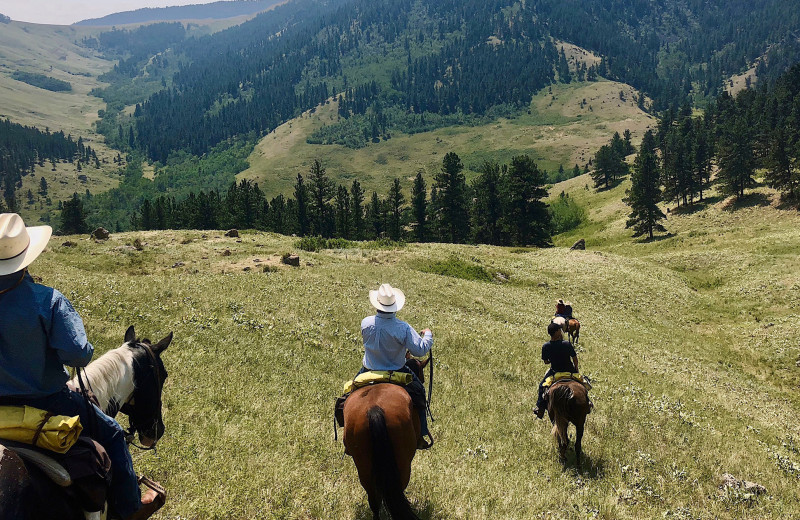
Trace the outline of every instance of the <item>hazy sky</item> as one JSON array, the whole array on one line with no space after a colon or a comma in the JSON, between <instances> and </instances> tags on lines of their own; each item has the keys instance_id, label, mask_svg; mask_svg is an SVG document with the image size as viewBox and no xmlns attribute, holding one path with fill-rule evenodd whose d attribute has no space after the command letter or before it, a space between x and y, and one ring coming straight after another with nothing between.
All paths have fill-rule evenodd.
<instances>
[{"instance_id":1,"label":"hazy sky","mask_svg":"<svg viewBox=\"0 0 800 520\"><path fill-rule=\"evenodd\" d=\"M101 17L109 14L146 7L160 7L193 4L200 4L209 3L216 0L0 0L0 13L10 17L14 20L37 23L68 25L84 19Z\"/></svg>"}]
</instances>

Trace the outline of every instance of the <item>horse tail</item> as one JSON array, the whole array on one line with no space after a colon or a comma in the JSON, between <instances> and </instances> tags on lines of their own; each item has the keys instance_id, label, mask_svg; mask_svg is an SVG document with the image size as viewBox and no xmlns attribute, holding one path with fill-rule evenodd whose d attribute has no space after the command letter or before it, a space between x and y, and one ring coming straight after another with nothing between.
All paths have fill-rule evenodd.
<instances>
[{"instance_id":1,"label":"horse tail","mask_svg":"<svg viewBox=\"0 0 800 520\"><path fill-rule=\"evenodd\" d=\"M418 517L414 514L404 493L392 443L389 434L383 409L378 406L374 406L367 411L373 454L372 461L373 465L372 472L376 490L385 503L388 510L393 520L418 520Z\"/></svg>"},{"instance_id":2,"label":"horse tail","mask_svg":"<svg viewBox=\"0 0 800 520\"><path fill-rule=\"evenodd\" d=\"M560 444L566 445L568 440L567 433L567 429L569 422L570 412L570 408L574 395L572 388L566 384L561 384L551 388L549 398L553 415L553 425L552 434L559 440Z\"/></svg>"}]
</instances>

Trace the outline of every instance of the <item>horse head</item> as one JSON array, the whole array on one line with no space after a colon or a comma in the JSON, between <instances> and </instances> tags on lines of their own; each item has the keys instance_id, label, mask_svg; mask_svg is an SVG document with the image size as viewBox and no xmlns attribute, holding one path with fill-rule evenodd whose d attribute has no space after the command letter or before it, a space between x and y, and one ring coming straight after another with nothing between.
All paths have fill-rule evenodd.
<instances>
[{"instance_id":1,"label":"horse head","mask_svg":"<svg viewBox=\"0 0 800 520\"><path fill-rule=\"evenodd\" d=\"M126 330L123 347L129 349L132 356L134 387L133 393L128 402L123 405L120 411L128 415L132 431L136 432L142 445L146 447L151 447L162 437L165 429L162 416L162 397L163 387L168 375L160 355L167 349L173 338L172 332L154 345L147 339L137 339L133 325Z\"/></svg>"},{"instance_id":2,"label":"horse head","mask_svg":"<svg viewBox=\"0 0 800 520\"><path fill-rule=\"evenodd\" d=\"M406 355L406 361L405 365L416 375L419 380L423 383L425 382L424 373L424 369L430 361L430 356L422 361L419 360L411 356L411 355L407 350Z\"/></svg>"}]
</instances>

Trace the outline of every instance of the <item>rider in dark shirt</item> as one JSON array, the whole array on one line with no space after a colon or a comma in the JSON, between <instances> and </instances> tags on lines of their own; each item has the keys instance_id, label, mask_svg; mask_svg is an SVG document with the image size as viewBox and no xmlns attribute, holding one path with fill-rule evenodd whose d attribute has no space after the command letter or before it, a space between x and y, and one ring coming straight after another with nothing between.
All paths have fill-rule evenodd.
<instances>
[{"instance_id":1,"label":"rider in dark shirt","mask_svg":"<svg viewBox=\"0 0 800 520\"><path fill-rule=\"evenodd\" d=\"M545 389L543 385L546 379L558 372L578 372L578 358L573 346L567 341L563 340L563 331L559 325L551 322L548 326L547 330L551 338L549 342L544 344L542 348L542 359L545 364L551 364L539 386L537 404L534 412L539 419L543 418L546 405L543 395Z\"/></svg>"}]
</instances>

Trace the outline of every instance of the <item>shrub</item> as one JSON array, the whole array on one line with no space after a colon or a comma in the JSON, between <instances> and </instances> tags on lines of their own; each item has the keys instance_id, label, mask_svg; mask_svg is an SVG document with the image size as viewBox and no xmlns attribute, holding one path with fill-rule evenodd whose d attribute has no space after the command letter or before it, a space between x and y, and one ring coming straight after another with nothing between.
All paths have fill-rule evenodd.
<instances>
[{"instance_id":1,"label":"shrub","mask_svg":"<svg viewBox=\"0 0 800 520\"><path fill-rule=\"evenodd\" d=\"M548 210L551 216L554 234L564 233L577 227L583 223L586 219L586 213L583 207L576 202L567 194L562 191L558 198L549 204Z\"/></svg>"},{"instance_id":2,"label":"shrub","mask_svg":"<svg viewBox=\"0 0 800 520\"><path fill-rule=\"evenodd\" d=\"M345 239L339 238L324 238L317 236L302 237L297 243L296 247L302 250L312 252L328 249L346 249L355 247L354 243Z\"/></svg>"},{"instance_id":3,"label":"shrub","mask_svg":"<svg viewBox=\"0 0 800 520\"><path fill-rule=\"evenodd\" d=\"M475 263L465 261L455 256L451 256L446 260L419 260L414 267L418 270L423 272L468 280L473 280L490 282L494 281L494 277L486 268Z\"/></svg>"}]
</instances>

